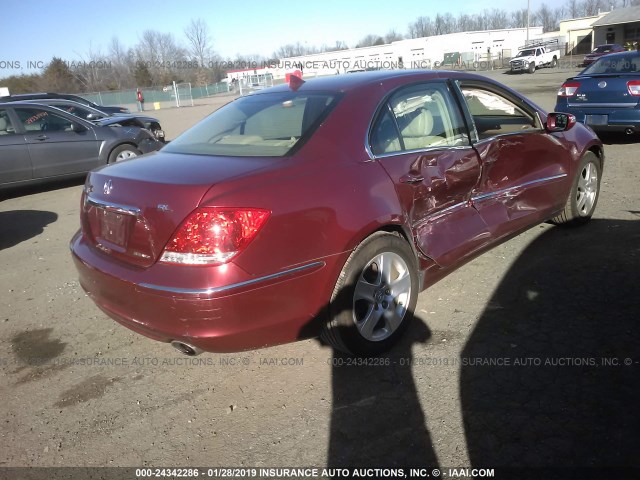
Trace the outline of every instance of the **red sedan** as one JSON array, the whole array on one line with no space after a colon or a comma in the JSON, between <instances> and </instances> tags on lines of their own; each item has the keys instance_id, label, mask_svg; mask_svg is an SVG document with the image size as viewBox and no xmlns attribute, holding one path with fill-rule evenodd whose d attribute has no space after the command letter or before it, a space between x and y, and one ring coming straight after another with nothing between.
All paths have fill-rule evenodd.
<instances>
[{"instance_id":1,"label":"red sedan","mask_svg":"<svg viewBox=\"0 0 640 480\"><path fill-rule=\"evenodd\" d=\"M601 57L613 53L624 52L625 48L618 44L604 44L598 46L590 53L585 55L583 63L584 66L588 66L597 60Z\"/></svg>"},{"instance_id":2,"label":"red sedan","mask_svg":"<svg viewBox=\"0 0 640 480\"><path fill-rule=\"evenodd\" d=\"M514 91L481 76L456 72L395 71L358 73L278 86L237 100L216 111L155 154L92 171L87 179L81 203L81 229L70 242L82 286L105 313L130 329L157 340L171 343L183 353L226 352L263 347L320 335L335 348L357 355L377 354L391 347L407 326L420 291L487 249L543 221L578 224L591 218L597 202L604 158L603 146L594 133L567 114L548 114Z\"/></svg>"}]
</instances>

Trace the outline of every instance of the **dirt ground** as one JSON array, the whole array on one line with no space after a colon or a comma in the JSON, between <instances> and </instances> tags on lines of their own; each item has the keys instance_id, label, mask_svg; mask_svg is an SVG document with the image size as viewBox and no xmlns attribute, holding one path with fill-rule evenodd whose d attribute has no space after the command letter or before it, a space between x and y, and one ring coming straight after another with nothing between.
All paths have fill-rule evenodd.
<instances>
[{"instance_id":1,"label":"dirt ground","mask_svg":"<svg viewBox=\"0 0 640 480\"><path fill-rule=\"evenodd\" d=\"M472 261L419 296L415 319L406 340L374 366L354 365L315 340L237 354L182 356L169 346L129 332L101 313L80 289L67 244L79 225L78 208L82 180L12 192L0 202L0 467L30 466L55 467L191 467L410 466L439 467L444 476L455 477L449 467L495 467L497 479L509 467L563 467L541 478L557 478L580 467L640 466L637 454L639 442L640 292L640 137L607 137L606 160L600 200L592 223L574 230L543 224ZM488 74L523 92L546 109L553 109L556 89L572 71L541 70L533 75ZM203 105L155 112L171 139L232 97L222 97ZM599 478L627 478L624 472Z\"/></svg>"}]
</instances>

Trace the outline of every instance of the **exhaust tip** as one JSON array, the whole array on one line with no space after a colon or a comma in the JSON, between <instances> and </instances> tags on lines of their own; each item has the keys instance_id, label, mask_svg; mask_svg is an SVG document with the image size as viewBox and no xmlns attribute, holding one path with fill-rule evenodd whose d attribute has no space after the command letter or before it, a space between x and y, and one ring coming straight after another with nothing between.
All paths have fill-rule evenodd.
<instances>
[{"instance_id":1,"label":"exhaust tip","mask_svg":"<svg viewBox=\"0 0 640 480\"><path fill-rule=\"evenodd\" d=\"M633 134L636 131L632 128L627 128L625 131L626 134L629 135Z\"/></svg>"},{"instance_id":2,"label":"exhaust tip","mask_svg":"<svg viewBox=\"0 0 640 480\"><path fill-rule=\"evenodd\" d=\"M202 354L204 350L189 344L179 341L175 340L171 342L171 345L183 354L189 356L196 356Z\"/></svg>"}]
</instances>

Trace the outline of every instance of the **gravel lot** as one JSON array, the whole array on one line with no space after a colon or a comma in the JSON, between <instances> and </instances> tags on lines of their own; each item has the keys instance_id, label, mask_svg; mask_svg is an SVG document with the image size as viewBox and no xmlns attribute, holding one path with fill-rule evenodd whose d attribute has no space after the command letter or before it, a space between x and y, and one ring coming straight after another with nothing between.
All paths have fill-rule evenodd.
<instances>
[{"instance_id":1,"label":"gravel lot","mask_svg":"<svg viewBox=\"0 0 640 480\"><path fill-rule=\"evenodd\" d=\"M194 359L178 355L170 346L141 337L116 324L99 311L80 289L67 244L77 227L81 181L12 192L0 202L0 396L0 467L37 466L235 466L239 467L344 466L388 467L414 465L437 467L489 467L522 466L545 467L640 466L638 455L639 436L640 300L640 138L607 137L605 172L599 204L593 221L586 227L571 230L544 224L479 257L419 296L415 319L406 341L375 365L354 365L315 340L233 355L205 354ZM487 74L516 88L547 109L553 109L557 87L573 72L546 69L530 75ZM222 97L193 107L155 111L171 139L232 97ZM544 478L560 478L560 470Z\"/></svg>"}]
</instances>

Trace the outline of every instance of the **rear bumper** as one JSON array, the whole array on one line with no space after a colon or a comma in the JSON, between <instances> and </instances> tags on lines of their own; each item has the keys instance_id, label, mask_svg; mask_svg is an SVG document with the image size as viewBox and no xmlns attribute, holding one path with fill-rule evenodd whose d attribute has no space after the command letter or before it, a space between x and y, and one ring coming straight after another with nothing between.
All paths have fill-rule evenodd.
<instances>
[{"instance_id":1,"label":"rear bumper","mask_svg":"<svg viewBox=\"0 0 640 480\"><path fill-rule=\"evenodd\" d=\"M180 341L211 352L232 352L260 348L316 336L319 332L313 327L330 296L335 279L331 273L348 254L334 256L285 269L268 275L223 285L203 285L199 288L184 288L179 285L161 285L142 279L139 270L123 265L88 247L78 232L71 241L72 256L79 275L80 284L97 306L117 322L138 333L162 342Z\"/></svg>"}]
</instances>

